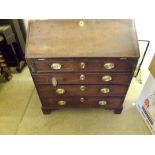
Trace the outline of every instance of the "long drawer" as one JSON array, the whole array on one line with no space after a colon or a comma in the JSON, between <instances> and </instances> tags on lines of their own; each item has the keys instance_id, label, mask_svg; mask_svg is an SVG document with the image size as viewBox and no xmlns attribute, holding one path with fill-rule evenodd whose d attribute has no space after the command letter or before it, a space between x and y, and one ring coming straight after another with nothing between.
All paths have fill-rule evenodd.
<instances>
[{"instance_id":1,"label":"long drawer","mask_svg":"<svg viewBox=\"0 0 155 155\"><path fill-rule=\"evenodd\" d=\"M44 73L46 74L33 74L33 77L36 82L36 83L41 84L58 84L56 85L63 84L128 84L130 81L132 77L132 74L130 73L120 73L122 74L116 73L73 73L48 73L50 74Z\"/></svg>"},{"instance_id":2,"label":"long drawer","mask_svg":"<svg viewBox=\"0 0 155 155\"><path fill-rule=\"evenodd\" d=\"M93 59L74 59L76 60L68 59L36 59L30 62L30 66L34 69L31 69L35 72L110 72L132 72L135 65L135 60L133 59L125 60L110 58L104 59L97 59L99 60Z\"/></svg>"},{"instance_id":3,"label":"long drawer","mask_svg":"<svg viewBox=\"0 0 155 155\"><path fill-rule=\"evenodd\" d=\"M68 107L87 108L91 107L105 108L111 109L120 107L123 102L124 98L118 97L63 97L55 98L57 97L54 97L50 98L45 98L41 100L43 101L42 103L45 109L46 108L63 108Z\"/></svg>"},{"instance_id":4,"label":"long drawer","mask_svg":"<svg viewBox=\"0 0 155 155\"><path fill-rule=\"evenodd\" d=\"M57 96L91 96L124 96L126 94L128 87L127 85L59 85L58 87L54 87L51 85L37 85L37 89L38 89L40 95L44 97Z\"/></svg>"}]
</instances>

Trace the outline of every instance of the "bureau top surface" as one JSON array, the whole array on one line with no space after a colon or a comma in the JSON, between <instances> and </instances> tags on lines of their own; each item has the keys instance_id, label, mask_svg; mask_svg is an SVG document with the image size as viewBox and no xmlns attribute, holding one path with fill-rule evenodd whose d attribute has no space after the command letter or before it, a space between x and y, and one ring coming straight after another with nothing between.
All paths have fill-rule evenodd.
<instances>
[{"instance_id":1,"label":"bureau top surface","mask_svg":"<svg viewBox=\"0 0 155 155\"><path fill-rule=\"evenodd\" d=\"M83 57L139 57L139 51L136 32L134 22L133 20L100 19L93 19L89 20L85 19L84 20L76 19L66 19L60 20L33 20L29 22L29 28L27 41L26 56L28 58L48 58Z\"/></svg>"}]
</instances>

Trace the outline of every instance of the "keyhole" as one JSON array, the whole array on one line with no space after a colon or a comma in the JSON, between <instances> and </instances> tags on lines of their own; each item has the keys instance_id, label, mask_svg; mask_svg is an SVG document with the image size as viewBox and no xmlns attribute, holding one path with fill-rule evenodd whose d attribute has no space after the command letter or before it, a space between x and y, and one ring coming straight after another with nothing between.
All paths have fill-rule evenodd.
<instances>
[{"instance_id":1,"label":"keyhole","mask_svg":"<svg viewBox=\"0 0 155 155\"><path fill-rule=\"evenodd\" d=\"M82 21L80 21L79 24L80 27L83 27L84 26L84 22Z\"/></svg>"}]
</instances>

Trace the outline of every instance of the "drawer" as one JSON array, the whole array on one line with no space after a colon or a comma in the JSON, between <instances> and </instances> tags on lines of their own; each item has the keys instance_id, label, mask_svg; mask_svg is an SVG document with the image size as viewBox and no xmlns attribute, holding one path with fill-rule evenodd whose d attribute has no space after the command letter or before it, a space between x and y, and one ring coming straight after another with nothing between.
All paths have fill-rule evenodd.
<instances>
[{"instance_id":1,"label":"drawer","mask_svg":"<svg viewBox=\"0 0 155 155\"><path fill-rule=\"evenodd\" d=\"M44 97L55 96L124 96L126 94L128 86L126 85L59 85L58 87L54 87L51 85L37 85L37 90L38 90L40 95Z\"/></svg>"},{"instance_id":2,"label":"drawer","mask_svg":"<svg viewBox=\"0 0 155 155\"><path fill-rule=\"evenodd\" d=\"M70 107L77 108L93 108L91 107L98 108L103 108L112 109L120 107L122 105L124 98L118 97L61 97L57 98L56 97L52 98L46 98L41 100L43 101L42 103L44 108L61 108Z\"/></svg>"},{"instance_id":3,"label":"drawer","mask_svg":"<svg viewBox=\"0 0 155 155\"><path fill-rule=\"evenodd\" d=\"M132 77L132 74L130 73L120 73L122 74L116 73L73 73L51 73L47 74L33 74L33 77L36 82L36 83L41 84L47 84L56 85L63 84L128 84L129 83Z\"/></svg>"},{"instance_id":4,"label":"drawer","mask_svg":"<svg viewBox=\"0 0 155 155\"><path fill-rule=\"evenodd\" d=\"M58 59L38 59L34 60L33 65L31 64L33 67L33 71L38 72L88 72L110 72L124 72L124 71L128 72L132 72L135 65L134 61L130 59L131 60L120 60L119 58L117 59L108 58L106 59L90 59L92 60L86 59L87 60L83 59L80 60L76 59L75 60L69 59L60 60Z\"/></svg>"}]
</instances>

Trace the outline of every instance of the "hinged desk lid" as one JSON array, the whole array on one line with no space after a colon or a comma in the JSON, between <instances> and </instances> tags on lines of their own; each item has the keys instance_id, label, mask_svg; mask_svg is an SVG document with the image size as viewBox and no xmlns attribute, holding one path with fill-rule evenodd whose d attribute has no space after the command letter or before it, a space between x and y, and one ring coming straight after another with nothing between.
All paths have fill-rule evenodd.
<instances>
[{"instance_id":1,"label":"hinged desk lid","mask_svg":"<svg viewBox=\"0 0 155 155\"><path fill-rule=\"evenodd\" d=\"M136 33L134 24L133 20L76 20L72 20L66 19L68 20L34 20L29 23L29 32L27 40L27 49L26 58L54 58L61 57L59 58L68 57L126 57L139 57L139 51Z\"/></svg>"}]
</instances>

